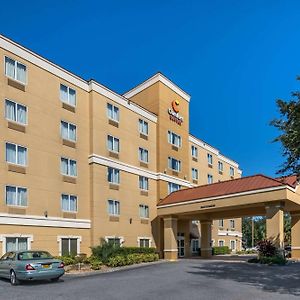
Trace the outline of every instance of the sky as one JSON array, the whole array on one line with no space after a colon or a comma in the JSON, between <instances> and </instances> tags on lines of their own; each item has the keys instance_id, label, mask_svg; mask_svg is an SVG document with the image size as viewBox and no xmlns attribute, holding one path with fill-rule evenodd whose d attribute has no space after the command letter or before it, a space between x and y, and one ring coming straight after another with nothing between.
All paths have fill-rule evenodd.
<instances>
[{"instance_id":1,"label":"sky","mask_svg":"<svg viewBox=\"0 0 300 300\"><path fill-rule=\"evenodd\" d=\"M271 142L280 133L268 123L278 115L275 99L291 100L291 92L299 89L300 82L295 79L300 73L300 1L285 0L245 1L224 0L172 1L157 0L147 1L68 1L29 1L1 2L0 19L0 32L4 35L76 74L86 79L92 78L121 94L160 71L184 90L191 95L190 110L190 132L220 150L222 154L238 162L244 176L261 173L274 177L284 160L280 144Z\"/></svg>"}]
</instances>

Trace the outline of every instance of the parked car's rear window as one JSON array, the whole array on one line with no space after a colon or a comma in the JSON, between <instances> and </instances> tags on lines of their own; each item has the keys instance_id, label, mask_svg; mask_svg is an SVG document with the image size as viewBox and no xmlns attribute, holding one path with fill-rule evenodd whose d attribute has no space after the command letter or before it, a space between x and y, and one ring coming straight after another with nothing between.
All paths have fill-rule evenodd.
<instances>
[{"instance_id":1,"label":"parked car's rear window","mask_svg":"<svg viewBox=\"0 0 300 300\"><path fill-rule=\"evenodd\" d=\"M48 252L44 251L27 251L23 252L20 252L18 255L18 260L32 260L45 259L49 259L54 258Z\"/></svg>"}]
</instances>

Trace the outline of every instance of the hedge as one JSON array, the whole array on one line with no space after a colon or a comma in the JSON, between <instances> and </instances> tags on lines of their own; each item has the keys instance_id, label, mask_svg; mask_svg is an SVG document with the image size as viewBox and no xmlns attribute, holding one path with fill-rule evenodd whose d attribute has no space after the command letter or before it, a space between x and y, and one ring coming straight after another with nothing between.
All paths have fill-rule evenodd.
<instances>
[{"instance_id":1,"label":"hedge","mask_svg":"<svg viewBox=\"0 0 300 300\"><path fill-rule=\"evenodd\" d=\"M213 247L213 254L215 255L219 255L230 254L231 252L231 251L228 246L221 246L219 247Z\"/></svg>"},{"instance_id":2,"label":"hedge","mask_svg":"<svg viewBox=\"0 0 300 300\"><path fill-rule=\"evenodd\" d=\"M159 259L158 254L152 253L130 253L132 254L123 255L119 255L113 256L108 259L107 266L112 267L118 267L128 265L136 264L144 262L151 262L156 261Z\"/></svg>"}]
</instances>

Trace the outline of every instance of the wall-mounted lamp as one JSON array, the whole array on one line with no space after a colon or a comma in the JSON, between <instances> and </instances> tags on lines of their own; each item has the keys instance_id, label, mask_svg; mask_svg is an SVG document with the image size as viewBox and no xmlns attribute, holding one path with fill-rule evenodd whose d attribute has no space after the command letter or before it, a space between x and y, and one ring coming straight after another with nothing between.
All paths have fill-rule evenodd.
<instances>
[{"instance_id":1,"label":"wall-mounted lamp","mask_svg":"<svg viewBox=\"0 0 300 300\"><path fill-rule=\"evenodd\" d=\"M48 215L48 211L44 211L44 215L47 219Z\"/></svg>"},{"instance_id":2,"label":"wall-mounted lamp","mask_svg":"<svg viewBox=\"0 0 300 300\"><path fill-rule=\"evenodd\" d=\"M130 224L132 224L132 218L130 218L129 221Z\"/></svg>"}]
</instances>

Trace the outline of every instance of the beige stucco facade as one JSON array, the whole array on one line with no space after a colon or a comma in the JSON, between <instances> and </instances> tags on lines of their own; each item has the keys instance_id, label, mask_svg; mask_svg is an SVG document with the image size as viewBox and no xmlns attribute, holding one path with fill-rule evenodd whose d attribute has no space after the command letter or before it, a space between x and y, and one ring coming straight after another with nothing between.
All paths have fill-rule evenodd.
<instances>
[{"instance_id":1,"label":"beige stucco facade","mask_svg":"<svg viewBox=\"0 0 300 300\"><path fill-rule=\"evenodd\" d=\"M190 187L208 183L208 175L212 175L214 182L237 178L241 176L238 164L222 155L216 149L189 134L189 112L190 96L160 73L123 95L118 94L92 80L86 81L0 35L0 117L0 187L3 196L0 202L0 251L6 252L10 240L10 246L17 247L18 239L26 239L27 248L36 249L46 248L55 255L62 254L63 243L69 247L74 247L77 253L90 253L90 247L99 245L101 239L117 239L125 246L140 246L146 240L149 246L157 247L161 252L164 248L163 232L167 230L162 219L158 217L156 204L170 192L170 184L173 189ZM241 219L235 219L234 228L230 228L229 221L225 219L222 227L216 219L212 225L212 238L217 246L219 240L223 240L225 245L230 246L230 239L237 239L237 250L241 243ZM191 255L191 239L199 239L201 230L200 223L191 223L192 219L188 221L179 221L178 228L183 234L185 246L184 256ZM25 164L9 162L7 158L7 143L27 148L27 158ZM20 122L7 116L6 99L26 107L27 122ZM5 57L13 60L18 73L18 62L26 67L26 80L19 80L9 73ZM77 175L72 176L61 173L61 157L76 162ZM61 132L61 121L76 125L76 140L64 139ZM14 188L18 197L19 188L26 189L26 203L12 203L6 187ZM71 105L61 99L61 84L76 93L76 105ZM77 196L76 209L62 209L62 195ZM119 140L119 151L108 150L108 135ZM108 182L108 167L119 171L117 183ZM118 109L118 120L113 120L108 115L108 103ZM171 144L168 140L169 131L181 137L180 145ZM148 151L148 161L141 161L139 154L139 147ZM170 167L169 158L173 158L180 162L180 167L177 171ZM118 201L118 211L111 213L108 200ZM139 185L140 176L148 179L148 188L142 190ZM147 134L141 134L139 126L140 120L147 123ZM183 119L182 123L174 114L174 101L177 105L179 117ZM192 179L192 168L198 169L198 179ZM192 157L191 146L197 147L197 157ZM146 215L141 215L140 204L147 209ZM169 246L177 247L177 235ZM212 154L212 164L208 164L207 153ZM218 166L219 161L223 163L223 172L219 171ZM76 247L70 244L75 240ZM231 174L230 167L234 170Z\"/></svg>"}]
</instances>

